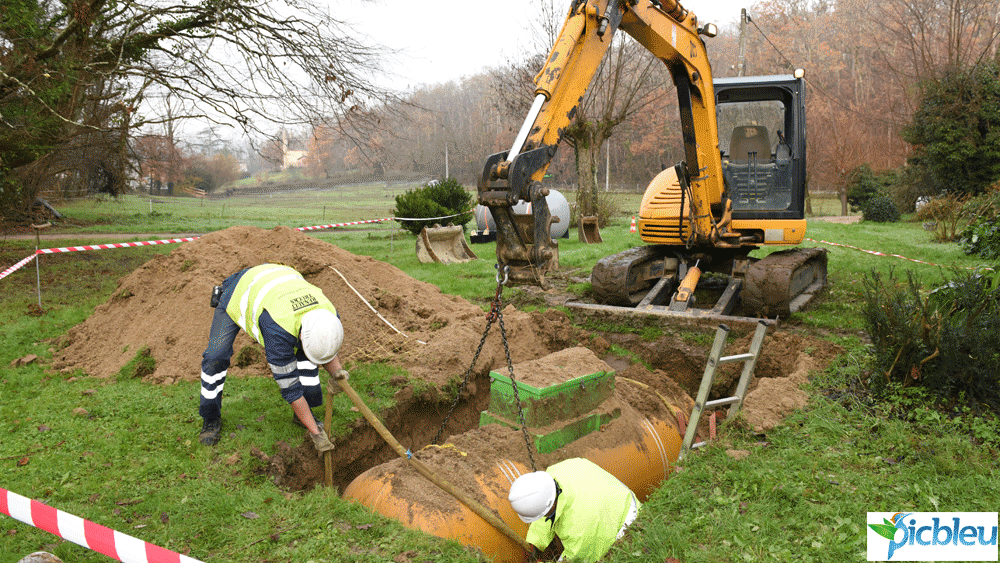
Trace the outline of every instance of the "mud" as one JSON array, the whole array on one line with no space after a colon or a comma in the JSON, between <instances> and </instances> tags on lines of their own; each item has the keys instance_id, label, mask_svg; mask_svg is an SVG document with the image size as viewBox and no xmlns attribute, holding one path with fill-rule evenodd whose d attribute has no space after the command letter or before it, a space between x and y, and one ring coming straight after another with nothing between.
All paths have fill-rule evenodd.
<instances>
[{"instance_id":1,"label":"mud","mask_svg":"<svg viewBox=\"0 0 1000 563\"><path fill-rule=\"evenodd\" d=\"M158 256L121 280L112 297L65 337L54 357L54 368L69 371L80 369L93 376L112 377L143 348L148 348L157 365L146 381L165 384L199 379L199 361L207 341L212 312L208 303L212 287L237 270L269 261L293 266L330 298L344 319L345 341L340 356L345 363L383 361L407 370L411 379L397 378L396 405L380 415L402 445L433 459L454 454L449 449L423 449L435 436L450 406L449 391L468 369L487 323L483 308L411 277L392 265L351 253L291 228L233 227L182 245L167 256ZM559 310L524 312L510 305L502 311L512 363L521 364L580 346L588 348L605 368L571 365L559 356L535 363L530 376L546 380L568 371L591 373L612 367L618 374L615 398L622 412L620 421L578 441L574 448L613 437L606 432L627 432L632 417L652 416L670 421L677 410L689 413L700 382L715 327L701 327L702 337L691 339L694 329L661 328L662 336L649 341L634 334L589 332L579 329ZM769 330L744 408L745 416L760 433L774 427L786 413L805 404L805 395L797 390L811 369L821 369L840 352L835 346L807 335L779 328ZM489 371L506 369L508 359L496 324L485 341L469 385L444 432L443 443L454 440L456 447L477 450L474 440L485 439L490 456L526 461L523 435L494 425L469 437L464 433L478 426L479 415L488 404ZM323 482L323 467L307 439L291 438L247 453L261 461L259 469L287 490L305 490ZM367 423L359 421L348 436L340 437L334 455L335 484L341 489L364 470L396 459L396 455ZM229 369L229 377L271 377L262 353L245 353L246 361ZM712 397L731 393L740 369L732 364L719 370ZM751 335L734 331L725 353L747 351ZM574 454L566 448L536 459L542 467ZM247 335L240 333L234 350L259 348ZM363 296L401 335L377 317L347 284ZM411 381L418 380L426 390L415 394ZM492 293L489 282L485 280L484 294Z\"/></svg>"}]
</instances>

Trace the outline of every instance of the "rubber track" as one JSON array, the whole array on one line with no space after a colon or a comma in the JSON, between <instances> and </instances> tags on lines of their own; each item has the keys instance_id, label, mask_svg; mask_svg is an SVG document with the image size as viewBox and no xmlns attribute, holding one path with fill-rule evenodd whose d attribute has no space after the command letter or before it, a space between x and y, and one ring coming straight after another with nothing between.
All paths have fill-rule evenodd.
<instances>
[{"instance_id":1,"label":"rubber track","mask_svg":"<svg viewBox=\"0 0 1000 563\"><path fill-rule=\"evenodd\" d=\"M635 307L645 296L647 289L654 284L651 282L630 292L627 286L628 275L631 268L649 260L656 259L661 255L656 246L644 246L629 249L620 253L600 259L592 270L591 280L593 293L596 301L601 304Z\"/></svg>"},{"instance_id":2,"label":"rubber track","mask_svg":"<svg viewBox=\"0 0 1000 563\"><path fill-rule=\"evenodd\" d=\"M741 295L745 312L749 312L766 317L787 316L791 313L790 308L792 301L807 287L820 278L825 286L827 266L827 253L825 249L811 248L797 248L773 253L753 264L747 271Z\"/></svg>"}]
</instances>

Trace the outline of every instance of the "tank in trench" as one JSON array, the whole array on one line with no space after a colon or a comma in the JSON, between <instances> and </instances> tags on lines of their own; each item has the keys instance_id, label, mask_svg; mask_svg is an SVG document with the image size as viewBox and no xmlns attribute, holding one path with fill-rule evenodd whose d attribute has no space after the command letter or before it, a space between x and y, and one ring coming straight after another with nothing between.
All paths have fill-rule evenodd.
<instances>
[{"instance_id":1,"label":"tank in trench","mask_svg":"<svg viewBox=\"0 0 1000 563\"><path fill-rule=\"evenodd\" d=\"M522 539L528 530L507 502L508 487L520 475L572 457L588 458L627 484L642 501L670 474L679 454L684 416L680 408L669 403L647 387L625 380L617 381L613 369L587 348L577 347L556 352L539 359L515 365L513 375L506 369L491 372L487 407L480 414L478 426L412 453L412 458L492 512ZM384 515L396 519L408 527L477 547L495 561L522 561L524 553L519 544L492 525L473 510L417 472L410 461L398 457L364 471L345 488L343 498L359 502Z\"/></svg>"}]
</instances>

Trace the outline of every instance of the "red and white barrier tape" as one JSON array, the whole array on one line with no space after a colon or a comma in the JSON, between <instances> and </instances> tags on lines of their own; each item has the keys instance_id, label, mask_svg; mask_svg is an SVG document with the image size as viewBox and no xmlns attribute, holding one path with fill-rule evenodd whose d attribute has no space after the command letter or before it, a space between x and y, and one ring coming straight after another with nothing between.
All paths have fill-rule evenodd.
<instances>
[{"instance_id":1,"label":"red and white barrier tape","mask_svg":"<svg viewBox=\"0 0 1000 563\"><path fill-rule=\"evenodd\" d=\"M37 257L37 253L30 255L9 268L0 273L0 279L4 278L25 265Z\"/></svg>"},{"instance_id":2,"label":"red and white barrier tape","mask_svg":"<svg viewBox=\"0 0 1000 563\"><path fill-rule=\"evenodd\" d=\"M4 489L0 487L0 512L20 521L92 550L126 563L201 563L199 560L177 553L56 509Z\"/></svg>"},{"instance_id":3,"label":"red and white barrier tape","mask_svg":"<svg viewBox=\"0 0 1000 563\"><path fill-rule=\"evenodd\" d=\"M910 258L897 254L888 254L878 251L869 250L849 245L837 243L821 240L817 241L813 239L806 238L805 240L813 242L818 242L824 244L856 250L877 256L884 256L895 257L917 263L942 267L951 267L929 262ZM965 267L965 269L974 270L987 270L992 271L994 268L986 267Z\"/></svg>"},{"instance_id":4,"label":"red and white barrier tape","mask_svg":"<svg viewBox=\"0 0 1000 563\"><path fill-rule=\"evenodd\" d=\"M78 251L133 247L194 241L201 237L187 237L185 238L166 239L134 242L101 244L97 245L89 245L40 249L16 264L0 273L0 279L4 278L28 263L38 255L43 254L53 254ZM388 221L397 219L393 217L341 223L295 228L300 231L307 231Z\"/></svg>"},{"instance_id":5,"label":"red and white barrier tape","mask_svg":"<svg viewBox=\"0 0 1000 563\"><path fill-rule=\"evenodd\" d=\"M299 227L295 230L303 231L323 229L337 227L356 225L373 223L394 220L395 218L386 218L367 220L350 222L333 224L315 226L305 227Z\"/></svg>"},{"instance_id":6,"label":"red and white barrier tape","mask_svg":"<svg viewBox=\"0 0 1000 563\"><path fill-rule=\"evenodd\" d=\"M103 244L41 249L36 252L39 254L52 254L68 252L91 250L145 246L186 242L196 240L201 237L187 237L185 238L165 239L157 240L134 242Z\"/></svg>"}]
</instances>

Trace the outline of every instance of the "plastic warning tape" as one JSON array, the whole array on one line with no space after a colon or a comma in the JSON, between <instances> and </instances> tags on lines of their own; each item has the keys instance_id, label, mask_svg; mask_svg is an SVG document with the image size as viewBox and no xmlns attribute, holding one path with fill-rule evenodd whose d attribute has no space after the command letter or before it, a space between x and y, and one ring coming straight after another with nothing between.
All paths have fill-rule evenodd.
<instances>
[{"instance_id":1,"label":"plastic warning tape","mask_svg":"<svg viewBox=\"0 0 1000 563\"><path fill-rule=\"evenodd\" d=\"M395 220L395 218L384 218L350 222L315 226L303 227L299 227L295 230L304 231L315 230L355 225L375 223L385 221Z\"/></svg>"},{"instance_id":2,"label":"plastic warning tape","mask_svg":"<svg viewBox=\"0 0 1000 563\"><path fill-rule=\"evenodd\" d=\"M114 243L95 245L89 245L41 249L36 252L39 254L52 254L68 252L91 250L145 246L186 242L196 240L201 237L185 237L187 238L166 239L136 242Z\"/></svg>"},{"instance_id":3,"label":"plastic warning tape","mask_svg":"<svg viewBox=\"0 0 1000 563\"><path fill-rule=\"evenodd\" d=\"M897 254L889 254L878 251L869 250L854 246L822 240L817 241L817 240L806 238L807 241L816 242L833 246L847 248L863 252L877 256L884 256L895 257L917 263L941 267L952 267L939 264L911 258ZM993 268L983 266L981 267L965 267L965 269L974 270L988 270L992 272Z\"/></svg>"},{"instance_id":4,"label":"plastic warning tape","mask_svg":"<svg viewBox=\"0 0 1000 563\"><path fill-rule=\"evenodd\" d=\"M125 563L201 563L199 560L177 553L56 509L4 489L0 487L0 512L29 525Z\"/></svg>"},{"instance_id":5,"label":"plastic warning tape","mask_svg":"<svg viewBox=\"0 0 1000 563\"><path fill-rule=\"evenodd\" d=\"M145 241L120 243L114 243L40 249L16 264L0 273L0 279L4 278L28 263L38 255L43 254L53 254L79 251L134 247L195 241L201 237L184 237L186 238L165 239ZM297 227L298 231L306 231L373 223L385 221L396 220L394 217L386 218L304 227Z\"/></svg>"},{"instance_id":6,"label":"plastic warning tape","mask_svg":"<svg viewBox=\"0 0 1000 563\"><path fill-rule=\"evenodd\" d=\"M37 257L37 253L30 255L14 265L0 273L0 279L2 279L15 271L19 269Z\"/></svg>"}]
</instances>

